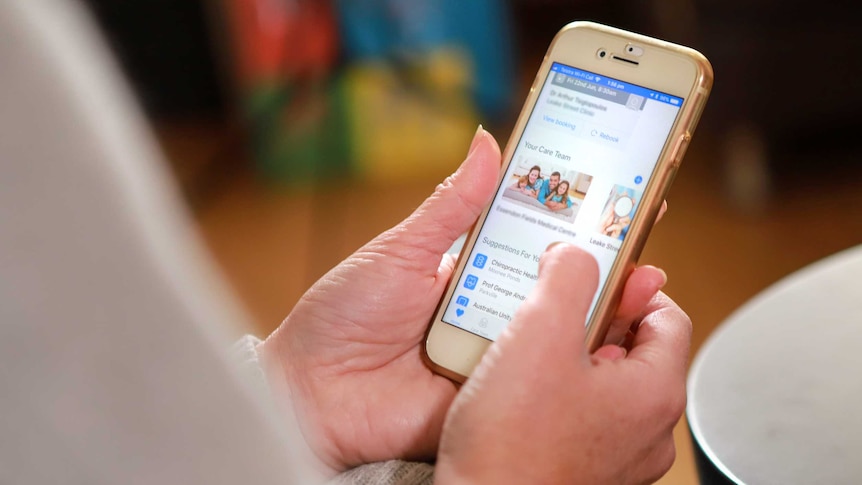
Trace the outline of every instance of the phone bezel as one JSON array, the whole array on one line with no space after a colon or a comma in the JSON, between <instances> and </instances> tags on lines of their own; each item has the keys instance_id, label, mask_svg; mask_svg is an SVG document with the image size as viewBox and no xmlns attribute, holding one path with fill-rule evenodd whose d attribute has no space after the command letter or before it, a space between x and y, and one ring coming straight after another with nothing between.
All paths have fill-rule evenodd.
<instances>
[{"instance_id":1,"label":"phone bezel","mask_svg":"<svg viewBox=\"0 0 862 485\"><path fill-rule=\"evenodd\" d=\"M531 87L508 143L502 155L504 161L499 176L504 177L553 63L556 62L684 98L680 112L668 135L649 183L644 189L639 210L631 225L598 299L591 319L587 326L586 344L591 351L603 344L608 322L618 303L624 281L634 268L681 159L682 151L694 131L712 85L712 68L704 56L692 49L645 36L590 22L572 22L559 31L551 43ZM424 351L426 361L436 372L462 383L480 360L491 341L442 321L443 313L455 290L455 286L466 266L465 253L471 251L478 235L476 229L484 224L490 209L490 205L482 213L468 235L449 283L437 308L426 336ZM613 55L624 56L624 47L635 42L645 50L637 59L639 65L611 60ZM600 59L595 53L604 48L609 54Z\"/></svg>"}]
</instances>

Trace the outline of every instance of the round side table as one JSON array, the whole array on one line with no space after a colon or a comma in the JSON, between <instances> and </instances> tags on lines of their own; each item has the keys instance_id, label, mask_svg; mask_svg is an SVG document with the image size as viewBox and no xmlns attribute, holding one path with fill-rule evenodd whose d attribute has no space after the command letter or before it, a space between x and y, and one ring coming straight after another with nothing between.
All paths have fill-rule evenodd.
<instances>
[{"instance_id":1,"label":"round side table","mask_svg":"<svg viewBox=\"0 0 862 485\"><path fill-rule=\"evenodd\" d=\"M768 484L862 484L862 246L857 246L813 264L787 277L756 296L727 319L708 340L697 355L689 374L687 415L694 442L702 484L725 483Z\"/></svg>"}]
</instances>

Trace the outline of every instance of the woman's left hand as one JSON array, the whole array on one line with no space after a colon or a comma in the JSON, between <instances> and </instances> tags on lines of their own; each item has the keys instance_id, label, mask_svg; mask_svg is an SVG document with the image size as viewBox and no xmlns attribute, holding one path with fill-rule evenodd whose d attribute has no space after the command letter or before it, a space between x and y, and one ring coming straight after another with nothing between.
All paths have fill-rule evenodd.
<instances>
[{"instance_id":1,"label":"woman's left hand","mask_svg":"<svg viewBox=\"0 0 862 485\"><path fill-rule=\"evenodd\" d=\"M406 220L365 245L319 280L301 299L283 323L260 347L272 388L289 394L308 442L320 459L335 470L342 470L355 465L395 458L429 459L435 455L444 417L457 389L453 382L430 371L420 357L424 334L452 272L455 258L445 254L457 238L467 231L490 200L499 178L500 150L490 133L479 129L464 163Z\"/></svg>"}]
</instances>

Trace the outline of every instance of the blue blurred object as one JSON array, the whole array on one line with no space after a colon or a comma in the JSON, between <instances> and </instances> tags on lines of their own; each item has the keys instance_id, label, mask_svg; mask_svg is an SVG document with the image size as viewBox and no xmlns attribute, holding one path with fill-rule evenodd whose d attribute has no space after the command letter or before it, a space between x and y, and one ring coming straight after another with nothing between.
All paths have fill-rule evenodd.
<instances>
[{"instance_id":1,"label":"blue blurred object","mask_svg":"<svg viewBox=\"0 0 862 485\"><path fill-rule=\"evenodd\" d=\"M514 63L510 19L507 8L502 0L473 0L466 2L455 0L336 0L343 46L347 62L363 62L384 61L397 64L420 58L439 50L456 48L464 52L472 66L470 90L474 101L484 115L492 119L510 113L514 83Z\"/></svg>"}]
</instances>

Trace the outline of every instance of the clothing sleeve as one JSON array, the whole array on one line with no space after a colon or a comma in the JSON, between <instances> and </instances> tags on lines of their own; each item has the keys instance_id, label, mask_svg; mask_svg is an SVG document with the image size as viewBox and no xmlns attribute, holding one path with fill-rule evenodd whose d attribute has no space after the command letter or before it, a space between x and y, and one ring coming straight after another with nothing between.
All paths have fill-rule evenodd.
<instances>
[{"instance_id":1,"label":"clothing sleeve","mask_svg":"<svg viewBox=\"0 0 862 485\"><path fill-rule=\"evenodd\" d=\"M296 453L307 463L312 463L311 467L319 472L315 478L326 476L332 476L326 485L431 485L433 481L433 466L425 463L394 460L363 465L333 476L334 471L325 468L316 457L301 434L297 432L297 436L291 436L293 447L292 452ZM268 386L257 349L262 340L254 336L246 335L234 345L233 352L236 361L258 391L259 395L272 397L271 390ZM298 423L292 422L288 429L300 430ZM288 413L287 419L296 419L292 413ZM281 409L285 404L280 402Z\"/></svg>"},{"instance_id":2,"label":"clothing sleeve","mask_svg":"<svg viewBox=\"0 0 862 485\"><path fill-rule=\"evenodd\" d=\"M283 422L285 431L288 439L289 452L294 463L302 463L306 465L303 470L304 480L314 483L322 483L332 476L336 475L336 471L328 467L320 461L311 449L303 435L289 396L276 400L269 385L263 368L258 350L262 340L252 335L245 335L234 344L231 354L239 369L243 378L249 380L257 395L266 400L263 404L267 408L275 410Z\"/></svg>"},{"instance_id":3,"label":"clothing sleeve","mask_svg":"<svg viewBox=\"0 0 862 485\"><path fill-rule=\"evenodd\" d=\"M396 460L364 465L345 472L334 478L328 485L352 485L356 484L369 485L432 485L434 477L434 469L432 465L426 463L408 462Z\"/></svg>"},{"instance_id":4,"label":"clothing sleeve","mask_svg":"<svg viewBox=\"0 0 862 485\"><path fill-rule=\"evenodd\" d=\"M537 200L544 202L544 198L546 197L546 193L545 186L546 185L542 179L538 179L536 188L537 192Z\"/></svg>"}]
</instances>

